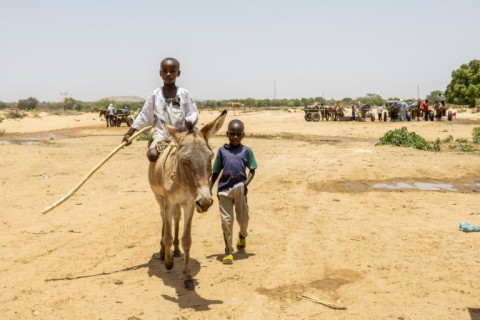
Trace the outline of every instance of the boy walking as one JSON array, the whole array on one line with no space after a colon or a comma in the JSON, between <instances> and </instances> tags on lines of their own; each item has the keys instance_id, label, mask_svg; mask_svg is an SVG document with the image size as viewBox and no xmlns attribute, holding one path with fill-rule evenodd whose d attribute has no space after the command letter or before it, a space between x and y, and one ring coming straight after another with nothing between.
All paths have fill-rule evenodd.
<instances>
[{"instance_id":1,"label":"boy walking","mask_svg":"<svg viewBox=\"0 0 480 320\"><path fill-rule=\"evenodd\" d=\"M234 219L236 218L240 228L238 241L236 245L238 252L245 252L246 244L247 230L249 219L249 208L247 202L247 187L253 178L257 167L257 163L252 150L247 146L240 144L244 136L244 125L242 121L234 119L230 122L226 133L230 143L219 148L213 166L213 171L210 186L210 190L221 173L220 180L219 178L217 197L218 195L220 213L225 245L225 254L223 260L224 264L233 264L233 229ZM247 167L249 170L248 177L246 173Z\"/></svg>"},{"instance_id":2,"label":"boy walking","mask_svg":"<svg viewBox=\"0 0 480 320\"><path fill-rule=\"evenodd\" d=\"M185 129L185 122L190 122L195 126L198 121L198 113L196 105L186 89L176 86L175 82L180 73L180 64L178 60L174 58L165 58L160 65L160 76L164 82L163 87L157 88L153 92L146 100L144 105L126 134L124 135L123 140L127 142L131 135L137 130L139 130L148 125L155 125L155 132L151 143L147 152L147 157L150 162L156 162L161 152L165 149L169 142L169 136L164 127L164 123L170 124L178 129Z\"/></svg>"}]
</instances>

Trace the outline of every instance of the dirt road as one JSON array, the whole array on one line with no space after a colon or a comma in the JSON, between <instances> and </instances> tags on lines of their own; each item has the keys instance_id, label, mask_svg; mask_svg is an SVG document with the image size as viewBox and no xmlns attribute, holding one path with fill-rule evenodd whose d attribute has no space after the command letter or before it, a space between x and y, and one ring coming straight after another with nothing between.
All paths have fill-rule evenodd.
<instances>
[{"instance_id":1,"label":"dirt road","mask_svg":"<svg viewBox=\"0 0 480 320\"><path fill-rule=\"evenodd\" d=\"M430 140L449 136L471 139L472 128L480 125L474 116L463 122L460 113L458 121L393 123L363 122L304 122L302 112L264 111L256 113L229 115L227 122L235 117L244 121L247 135L243 142L254 150L259 166L256 176L249 188L250 220L247 254L236 254L233 265L222 265L223 243L217 201L207 213L195 214L193 227L192 268L196 283L195 292L183 289L182 258L177 258L171 272L151 257L159 249L160 227L159 210L147 183L146 142L137 142L120 152L94 175L73 197L46 215L40 212L75 186L85 174L119 144L126 127L108 128L93 114L59 118L63 125L48 117L0 123L7 133L0 138L0 183L2 204L0 230L0 315L5 319L480 319L479 249L480 233L465 233L458 230L460 220L480 225L480 215L470 215L479 209L480 163L479 153L429 152L389 146L375 146L375 142L387 131L404 126ZM306 296L345 306L347 310L336 310L310 300ZM228 140L223 134L210 139L214 151ZM214 112L202 112L199 119L202 124L216 116Z\"/></svg>"}]
</instances>

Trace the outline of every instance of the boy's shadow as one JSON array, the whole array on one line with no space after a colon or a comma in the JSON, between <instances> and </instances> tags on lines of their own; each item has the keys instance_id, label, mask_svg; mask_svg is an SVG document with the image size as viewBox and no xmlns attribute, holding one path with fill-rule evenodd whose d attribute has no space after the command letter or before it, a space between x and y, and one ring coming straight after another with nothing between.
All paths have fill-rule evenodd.
<instances>
[{"instance_id":1,"label":"boy's shadow","mask_svg":"<svg viewBox=\"0 0 480 320\"><path fill-rule=\"evenodd\" d=\"M164 285L175 288L176 293L176 297L163 294L161 295L165 300L177 303L180 308L191 308L197 311L203 311L210 310L210 304L223 304L223 300L207 300L198 295L195 290L189 290L185 288L183 280L186 277L183 275L184 257L183 252L181 257L174 258L174 267L170 270L166 269L162 261L154 257L156 255L153 255L147 265L148 267L148 275L157 277L163 281ZM200 271L200 264L197 260L190 258L190 267L192 278ZM198 287L198 282L194 279L195 287Z\"/></svg>"}]
</instances>

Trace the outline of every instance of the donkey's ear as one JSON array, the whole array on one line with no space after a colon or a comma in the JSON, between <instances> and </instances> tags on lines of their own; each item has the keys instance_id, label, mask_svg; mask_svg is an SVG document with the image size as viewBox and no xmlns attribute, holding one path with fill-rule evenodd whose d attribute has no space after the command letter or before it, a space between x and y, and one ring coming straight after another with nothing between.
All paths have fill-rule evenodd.
<instances>
[{"instance_id":1,"label":"donkey's ear","mask_svg":"<svg viewBox=\"0 0 480 320\"><path fill-rule=\"evenodd\" d=\"M216 133L222 126L224 122L227 115L227 110L223 110L221 114L214 120L213 120L205 125L201 130L202 133L205 138L208 139Z\"/></svg>"}]
</instances>

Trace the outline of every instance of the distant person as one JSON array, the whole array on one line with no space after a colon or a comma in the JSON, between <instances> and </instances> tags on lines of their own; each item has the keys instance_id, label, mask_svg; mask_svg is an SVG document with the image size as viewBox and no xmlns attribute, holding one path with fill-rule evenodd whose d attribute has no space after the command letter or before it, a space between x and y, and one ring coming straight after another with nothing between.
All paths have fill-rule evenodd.
<instances>
[{"instance_id":1,"label":"distant person","mask_svg":"<svg viewBox=\"0 0 480 320\"><path fill-rule=\"evenodd\" d=\"M445 108L445 96L443 94L439 94L439 100L442 105L443 108Z\"/></svg>"},{"instance_id":2,"label":"distant person","mask_svg":"<svg viewBox=\"0 0 480 320\"><path fill-rule=\"evenodd\" d=\"M441 111L443 116L447 115L446 114L445 101L445 96L442 94L440 94L440 97L439 97L441 105L442 105L442 111Z\"/></svg>"},{"instance_id":3,"label":"distant person","mask_svg":"<svg viewBox=\"0 0 480 320\"><path fill-rule=\"evenodd\" d=\"M107 117L107 127L110 123L110 126L113 126L115 114L115 109L112 103L110 103L107 109L107 113L106 111Z\"/></svg>"},{"instance_id":4,"label":"distant person","mask_svg":"<svg viewBox=\"0 0 480 320\"><path fill-rule=\"evenodd\" d=\"M425 100L423 104L422 104L424 116L424 120L427 121L429 120L429 107L428 100Z\"/></svg>"},{"instance_id":5,"label":"distant person","mask_svg":"<svg viewBox=\"0 0 480 320\"><path fill-rule=\"evenodd\" d=\"M377 108L378 120L381 121L382 119L382 117L383 109L381 105L377 106Z\"/></svg>"},{"instance_id":6,"label":"distant person","mask_svg":"<svg viewBox=\"0 0 480 320\"><path fill-rule=\"evenodd\" d=\"M407 114L406 107L406 103L402 100L400 100L399 105L400 120L402 121L406 121L407 119L407 117L406 112Z\"/></svg>"},{"instance_id":7,"label":"distant person","mask_svg":"<svg viewBox=\"0 0 480 320\"><path fill-rule=\"evenodd\" d=\"M125 115L129 115L129 111L128 106L123 106L121 109L122 113Z\"/></svg>"},{"instance_id":8,"label":"distant person","mask_svg":"<svg viewBox=\"0 0 480 320\"><path fill-rule=\"evenodd\" d=\"M249 208L247 202L247 187L254 177L257 164L252 150L241 143L245 135L243 122L235 119L230 122L226 133L230 143L219 148L213 166L213 171L210 183L210 189L212 189L215 182L221 173L218 185L218 189L217 193L221 218L221 222L225 244L225 254L222 261L225 264L232 264L234 251L232 243L234 219L238 222L240 230L236 247L238 252L244 252L246 247L246 241L249 218ZM246 173L247 167L249 170L248 177Z\"/></svg>"},{"instance_id":9,"label":"distant person","mask_svg":"<svg viewBox=\"0 0 480 320\"><path fill-rule=\"evenodd\" d=\"M163 125L168 124L173 126L180 130L186 130L185 122L188 122L196 125L198 121L198 113L196 105L194 101L187 90L176 86L176 80L180 75L180 64L177 59L169 57L161 61L160 68L160 76L163 81L163 86L154 90L152 94L147 98L143 107L135 119L135 120L122 139L129 145L128 140L134 132L149 125L153 125L155 129L153 136L153 140L150 144L147 153L147 157L150 162L156 162L159 156L169 143L170 137Z\"/></svg>"},{"instance_id":10,"label":"distant person","mask_svg":"<svg viewBox=\"0 0 480 320\"><path fill-rule=\"evenodd\" d=\"M352 112L351 110L352 114L351 112L352 116L352 121L355 121L355 111L356 113L355 107L356 106L352 105Z\"/></svg>"}]
</instances>

